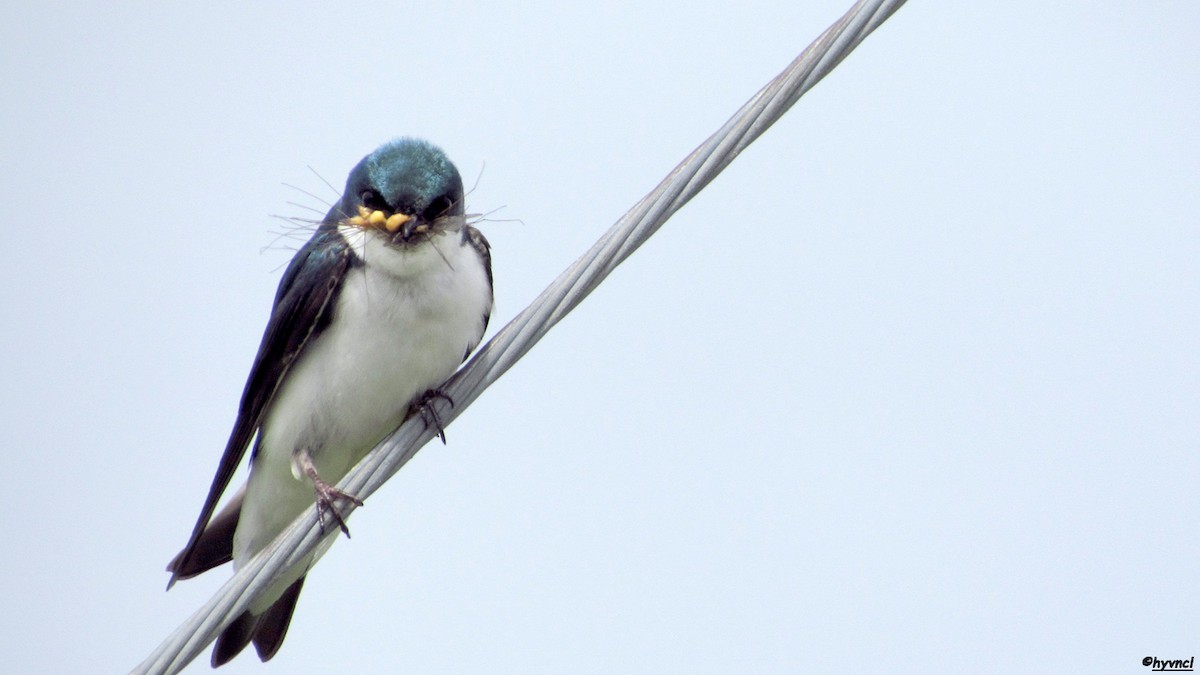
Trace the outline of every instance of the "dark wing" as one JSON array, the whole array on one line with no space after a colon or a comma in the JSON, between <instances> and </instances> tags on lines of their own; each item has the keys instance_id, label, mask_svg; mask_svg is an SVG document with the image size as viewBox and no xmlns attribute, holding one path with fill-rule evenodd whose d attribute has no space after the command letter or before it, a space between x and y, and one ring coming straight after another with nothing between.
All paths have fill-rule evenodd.
<instances>
[{"instance_id":1,"label":"dark wing","mask_svg":"<svg viewBox=\"0 0 1200 675\"><path fill-rule=\"evenodd\" d=\"M467 225L463 230L463 240L476 249L484 265L489 288L494 290L494 286L490 250L490 244L479 230ZM493 302L489 302L482 317L482 324L478 338L481 339L488 325ZM478 341L470 345L463 356L464 363L474 348L478 345Z\"/></svg>"},{"instance_id":2,"label":"dark wing","mask_svg":"<svg viewBox=\"0 0 1200 675\"><path fill-rule=\"evenodd\" d=\"M358 259L334 227L322 226L291 261L280 283L271 315L242 396L237 418L199 517L188 542L167 568L173 573L168 588L179 578L194 575L229 558L198 567L192 559L202 535L246 450L260 425L264 414L285 376L308 342L328 325L332 309L332 298L350 268Z\"/></svg>"}]
</instances>

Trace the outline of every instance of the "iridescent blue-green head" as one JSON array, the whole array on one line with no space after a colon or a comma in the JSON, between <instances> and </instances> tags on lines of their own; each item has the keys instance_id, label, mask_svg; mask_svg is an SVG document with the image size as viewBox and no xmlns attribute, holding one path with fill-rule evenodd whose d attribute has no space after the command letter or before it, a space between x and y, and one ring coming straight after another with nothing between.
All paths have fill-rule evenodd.
<instances>
[{"instance_id":1,"label":"iridescent blue-green head","mask_svg":"<svg viewBox=\"0 0 1200 675\"><path fill-rule=\"evenodd\" d=\"M440 148L423 140L412 138L402 138L384 144L362 159L350 173L342 198L325 220L375 230L385 235L395 244L407 243L414 238L423 238L453 221L459 223L464 212L464 191L461 176L454 165Z\"/></svg>"}]
</instances>

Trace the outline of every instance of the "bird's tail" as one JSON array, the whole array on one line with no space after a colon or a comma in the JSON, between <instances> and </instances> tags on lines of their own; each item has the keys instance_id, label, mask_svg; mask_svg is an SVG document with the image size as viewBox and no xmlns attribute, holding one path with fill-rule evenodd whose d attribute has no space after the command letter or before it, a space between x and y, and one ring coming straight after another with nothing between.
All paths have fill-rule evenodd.
<instances>
[{"instance_id":1,"label":"bird's tail","mask_svg":"<svg viewBox=\"0 0 1200 675\"><path fill-rule=\"evenodd\" d=\"M227 627L217 638L212 654L211 663L214 669L230 661L252 642L261 661L267 661L278 652L286 635L305 577L301 576L287 588L281 596L263 614L255 615L248 611L244 612Z\"/></svg>"}]
</instances>

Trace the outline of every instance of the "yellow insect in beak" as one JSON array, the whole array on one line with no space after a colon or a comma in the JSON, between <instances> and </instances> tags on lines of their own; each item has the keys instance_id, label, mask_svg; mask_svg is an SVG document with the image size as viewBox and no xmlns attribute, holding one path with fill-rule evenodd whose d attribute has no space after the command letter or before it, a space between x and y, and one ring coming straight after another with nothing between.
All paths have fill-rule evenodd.
<instances>
[{"instance_id":1,"label":"yellow insect in beak","mask_svg":"<svg viewBox=\"0 0 1200 675\"><path fill-rule=\"evenodd\" d=\"M366 229L367 228L383 229L390 233L394 233L415 217L401 213L395 213L389 216L378 210L371 210L361 205L358 207L359 215L347 219L349 224Z\"/></svg>"},{"instance_id":2,"label":"yellow insect in beak","mask_svg":"<svg viewBox=\"0 0 1200 675\"><path fill-rule=\"evenodd\" d=\"M413 219L413 216L400 213L396 213L386 218L384 225L388 232L394 233L407 222ZM379 213L378 211L374 213Z\"/></svg>"}]
</instances>

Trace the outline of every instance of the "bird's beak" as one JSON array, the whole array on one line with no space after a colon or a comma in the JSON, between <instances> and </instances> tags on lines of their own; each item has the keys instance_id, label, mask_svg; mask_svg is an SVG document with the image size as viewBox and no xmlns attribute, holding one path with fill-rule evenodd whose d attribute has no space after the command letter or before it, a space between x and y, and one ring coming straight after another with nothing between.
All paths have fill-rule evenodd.
<instances>
[{"instance_id":1,"label":"bird's beak","mask_svg":"<svg viewBox=\"0 0 1200 675\"><path fill-rule=\"evenodd\" d=\"M407 240L411 238L416 234L422 234L427 233L430 229L429 224L422 218L418 216L403 216L407 219L399 224L402 239Z\"/></svg>"}]
</instances>

